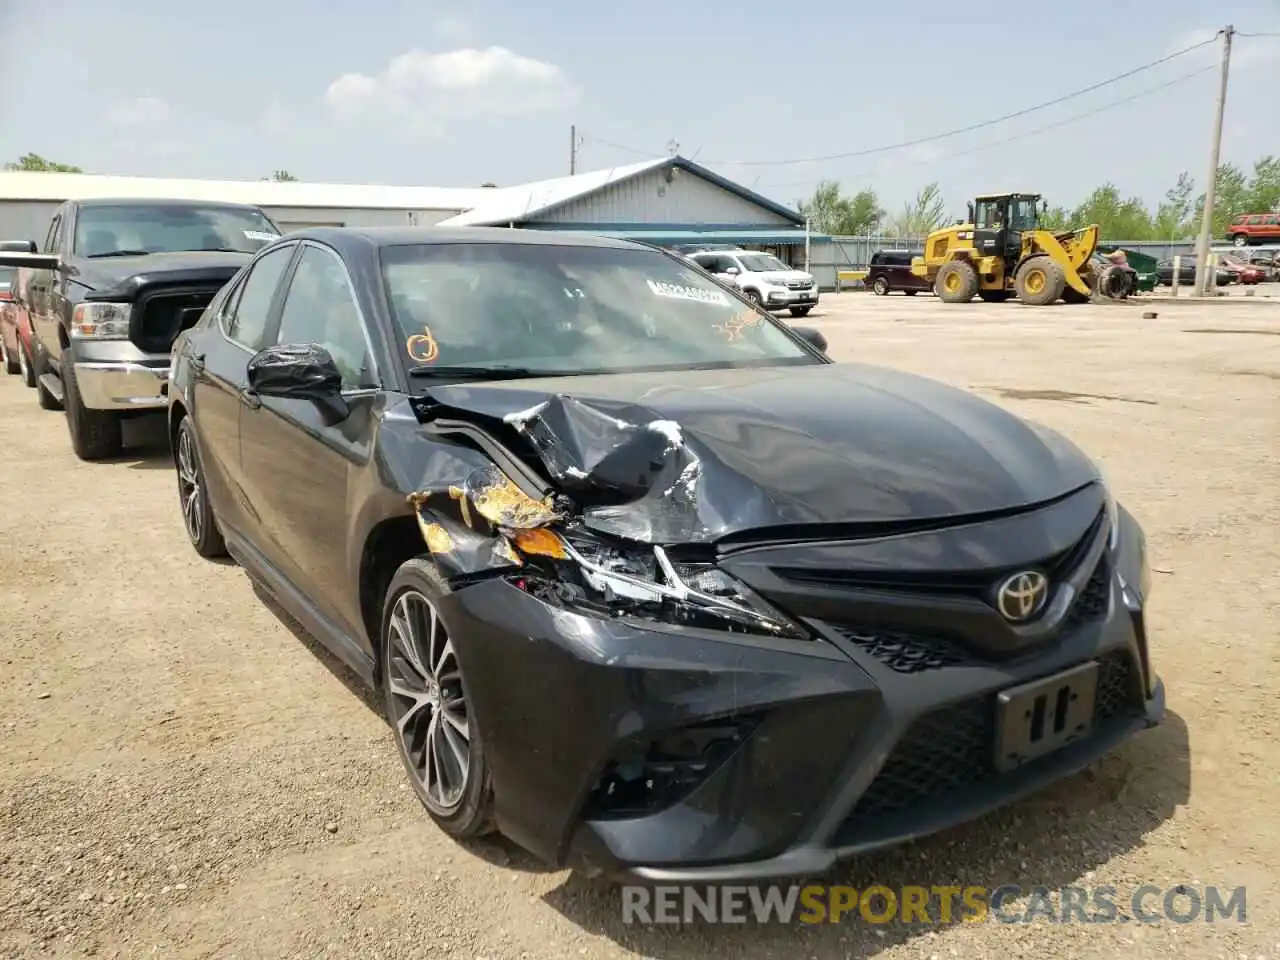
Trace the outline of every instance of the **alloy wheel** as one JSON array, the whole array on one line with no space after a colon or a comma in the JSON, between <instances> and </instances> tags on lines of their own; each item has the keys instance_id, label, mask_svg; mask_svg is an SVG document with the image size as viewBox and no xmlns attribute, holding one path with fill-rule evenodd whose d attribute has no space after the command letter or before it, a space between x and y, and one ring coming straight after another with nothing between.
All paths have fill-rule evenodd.
<instances>
[{"instance_id":1,"label":"alloy wheel","mask_svg":"<svg viewBox=\"0 0 1280 960\"><path fill-rule=\"evenodd\" d=\"M203 521L202 506L203 488L198 468L198 460L190 428L179 429L178 443L177 470L180 501L186 531L193 544L199 544L203 531Z\"/></svg>"},{"instance_id":2,"label":"alloy wheel","mask_svg":"<svg viewBox=\"0 0 1280 960\"><path fill-rule=\"evenodd\" d=\"M429 810L444 817L456 810L464 799L471 770L471 740L469 716L460 668L449 633L432 603L421 593L410 588L395 601L385 641L390 646L386 679L393 721L402 750Z\"/></svg>"}]
</instances>

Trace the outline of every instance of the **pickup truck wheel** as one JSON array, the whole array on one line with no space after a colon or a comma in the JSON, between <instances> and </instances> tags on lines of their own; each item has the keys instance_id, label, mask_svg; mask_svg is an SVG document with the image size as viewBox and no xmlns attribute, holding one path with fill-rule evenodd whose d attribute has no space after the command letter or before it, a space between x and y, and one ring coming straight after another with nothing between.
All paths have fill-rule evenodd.
<instances>
[{"instance_id":1,"label":"pickup truck wheel","mask_svg":"<svg viewBox=\"0 0 1280 960\"><path fill-rule=\"evenodd\" d=\"M80 459L88 461L99 460L119 455L123 449L122 426L120 418L115 413L86 409L78 389L74 360L65 352L63 358L63 382L65 411L74 452Z\"/></svg>"},{"instance_id":2,"label":"pickup truck wheel","mask_svg":"<svg viewBox=\"0 0 1280 960\"><path fill-rule=\"evenodd\" d=\"M175 462L180 503L184 525L191 544L200 556L209 559L225 556L227 552L224 541L210 505L194 427L189 416L184 416L179 423L176 435Z\"/></svg>"}]
</instances>

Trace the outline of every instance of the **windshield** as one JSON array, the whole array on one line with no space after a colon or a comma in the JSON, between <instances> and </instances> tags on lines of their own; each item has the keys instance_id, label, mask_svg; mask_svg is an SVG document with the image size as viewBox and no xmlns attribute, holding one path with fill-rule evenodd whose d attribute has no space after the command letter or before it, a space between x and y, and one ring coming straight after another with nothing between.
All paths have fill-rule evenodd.
<instances>
[{"instance_id":1,"label":"windshield","mask_svg":"<svg viewBox=\"0 0 1280 960\"><path fill-rule=\"evenodd\" d=\"M85 257L96 257L192 251L222 250L251 253L278 236L279 232L263 212L255 209L219 206L121 204L117 205L87 205L80 208L76 221L74 252Z\"/></svg>"},{"instance_id":2,"label":"windshield","mask_svg":"<svg viewBox=\"0 0 1280 960\"><path fill-rule=\"evenodd\" d=\"M765 254L752 254L750 255L740 255L738 258L747 271L753 272L788 271L792 269L775 257Z\"/></svg>"},{"instance_id":3,"label":"windshield","mask_svg":"<svg viewBox=\"0 0 1280 960\"><path fill-rule=\"evenodd\" d=\"M381 250L384 281L407 365L446 373L448 367L503 366L559 374L822 362L784 333L775 321L732 296L702 272L658 251L550 244L460 243L391 246Z\"/></svg>"}]
</instances>

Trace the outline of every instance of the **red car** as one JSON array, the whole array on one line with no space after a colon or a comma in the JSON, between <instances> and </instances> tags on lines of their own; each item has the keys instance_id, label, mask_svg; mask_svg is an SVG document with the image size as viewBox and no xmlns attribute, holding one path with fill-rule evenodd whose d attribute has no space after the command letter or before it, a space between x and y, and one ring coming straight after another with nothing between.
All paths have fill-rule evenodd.
<instances>
[{"instance_id":1,"label":"red car","mask_svg":"<svg viewBox=\"0 0 1280 960\"><path fill-rule=\"evenodd\" d=\"M1235 217L1227 228L1227 237L1236 247L1244 247L1251 244L1274 243L1280 242L1280 213L1261 213L1259 214L1242 214Z\"/></svg>"},{"instance_id":2,"label":"red car","mask_svg":"<svg viewBox=\"0 0 1280 960\"><path fill-rule=\"evenodd\" d=\"M32 331L29 314L19 295L19 285L24 279L25 271L19 268L0 267L0 369L5 373L21 375L25 386L34 387L35 379L30 360L32 353Z\"/></svg>"},{"instance_id":3,"label":"red car","mask_svg":"<svg viewBox=\"0 0 1280 960\"><path fill-rule=\"evenodd\" d=\"M1219 257L1222 268L1233 274L1235 281L1242 284L1257 284L1264 279L1264 271L1257 266L1240 260L1228 255L1223 255Z\"/></svg>"}]
</instances>

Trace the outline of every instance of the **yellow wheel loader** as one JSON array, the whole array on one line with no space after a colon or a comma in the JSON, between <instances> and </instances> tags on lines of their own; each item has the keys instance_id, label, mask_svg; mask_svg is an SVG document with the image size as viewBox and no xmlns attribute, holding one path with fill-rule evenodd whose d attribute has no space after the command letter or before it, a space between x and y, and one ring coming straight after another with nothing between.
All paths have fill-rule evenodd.
<instances>
[{"instance_id":1,"label":"yellow wheel loader","mask_svg":"<svg viewBox=\"0 0 1280 960\"><path fill-rule=\"evenodd\" d=\"M1057 301L1084 302L1096 296L1122 300L1133 288L1127 266L1111 263L1096 255L1099 232L1097 224L1059 234L1039 227L1039 215L1046 206L1038 193L1006 193L982 195L969 205L969 221L936 230L926 239L923 256L912 258L912 273L930 282L937 297L947 303L967 303L976 296L985 301L999 302L1014 297L1025 305L1048 305Z\"/></svg>"}]
</instances>

